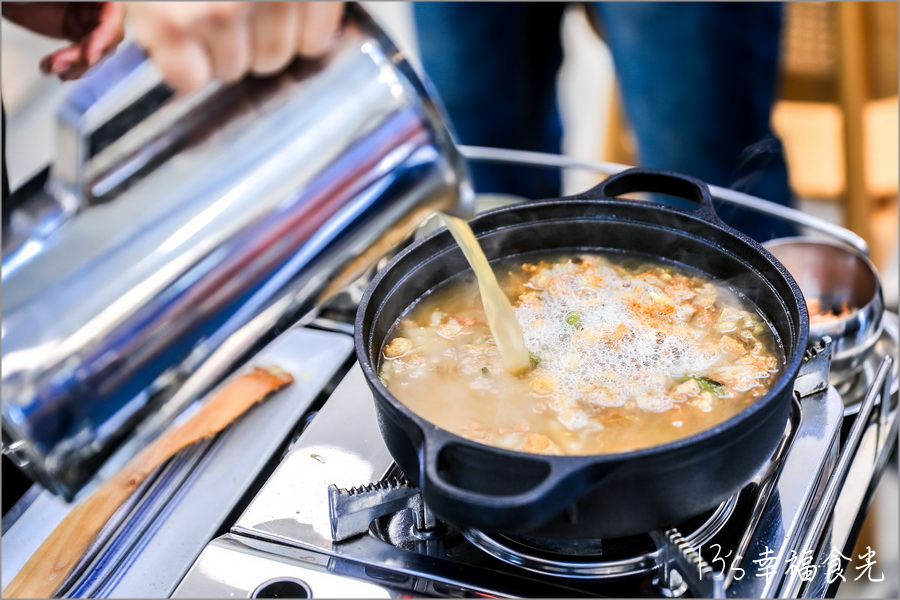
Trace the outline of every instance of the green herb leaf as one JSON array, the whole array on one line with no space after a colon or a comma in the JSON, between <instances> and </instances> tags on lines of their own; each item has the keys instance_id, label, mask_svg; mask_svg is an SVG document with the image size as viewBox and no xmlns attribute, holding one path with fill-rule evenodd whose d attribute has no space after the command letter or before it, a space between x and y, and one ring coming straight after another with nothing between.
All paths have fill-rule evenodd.
<instances>
[{"instance_id":1,"label":"green herb leaf","mask_svg":"<svg viewBox=\"0 0 900 600\"><path fill-rule=\"evenodd\" d=\"M566 315L565 319L566 323L577 329L581 329L582 325L581 318L579 314L575 312L571 312Z\"/></svg>"},{"instance_id":2,"label":"green herb leaf","mask_svg":"<svg viewBox=\"0 0 900 600\"><path fill-rule=\"evenodd\" d=\"M726 388L724 384L704 376L692 376L688 378L695 380L703 391L707 391L719 397L724 397L726 394Z\"/></svg>"},{"instance_id":3,"label":"green herb leaf","mask_svg":"<svg viewBox=\"0 0 900 600\"><path fill-rule=\"evenodd\" d=\"M537 366L541 363L541 358L532 352L529 352L529 358L532 365L536 367Z\"/></svg>"},{"instance_id":4,"label":"green herb leaf","mask_svg":"<svg viewBox=\"0 0 900 600\"><path fill-rule=\"evenodd\" d=\"M481 370L482 375L487 376L491 375L490 374L488 367L482 367Z\"/></svg>"}]
</instances>

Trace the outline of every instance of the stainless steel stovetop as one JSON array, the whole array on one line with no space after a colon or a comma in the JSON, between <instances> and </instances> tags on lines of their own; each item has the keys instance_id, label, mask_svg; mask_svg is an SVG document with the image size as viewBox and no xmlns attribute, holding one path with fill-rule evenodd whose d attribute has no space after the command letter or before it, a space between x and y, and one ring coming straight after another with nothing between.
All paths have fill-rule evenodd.
<instances>
[{"instance_id":1,"label":"stainless steel stovetop","mask_svg":"<svg viewBox=\"0 0 900 600\"><path fill-rule=\"evenodd\" d=\"M277 364L295 373L296 383L247 414L219 436L188 448L150 478L112 520L61 590L62 595L84 597L319 597L494 596L517 597L637 596L820 597L834 594L824 568L808 579L797 566L799 556L820 566L833 548L849 557L881 474L897 442L897 393L898 315L885 313L883 333L858 377L828 387L828 348L812 353L796 383L794 408L778 451L748 486L717 509L667 530L621 540L601 540L561 546L550 540L521 540L460 528L436 520L395 466L378 431L372 398L358 366L352 362L352 327L345 321L318 320L312 327L292 327L256 355L248 364ZM36 486L3 521L2 576L4 586L72 506ZM859 246L862 242L846 230L817 223L802 213L781 209L777 215ZM522 164L584 168L613 173L610 165L572 164L572 160L519 152ZM754 208L750 198L729 190L713 189L717 197ZM468 148L468 158L495 161L506 156L474 152Z\"/></svg>"},{"instance_id":2,"label":"stainless steel stovetop","mask_svg":"<svg viewBox=\"0 0 900 600\"><path fill-rule=\"evenodd\" d=\"M560 545L550 540L529 540L464 529L436 520L395 466L380 436L370 393L357 364L353 366L228 533L209 543L175 591L172 597L330 597L402 597L410 595L517 597L638 596L821 597L828 593L828 570L821 568L811 577L798 564L824 565L833 548L848 556L872 491L897 435L897 411L889 400L897 395L892 356L896 350L897 316L888 313L884 337L857 386L863 396L851 411L827 380L831 346L823 344L811 352L795 384L794 408L779 449L749 485L714 511L667 530L633 538ZM844 424L844 413L858 412Z\"/></svg>"},{"instance_id":3,"label":"stainless steel stovetop","mask_svg":"<svg viewBox=\"0 0 900 600\"><path fill-rule=\"evenodd\" d=\"M665 531L623 540L603 540L561 547L545 540L515 540L440 523L421 505L414 489L404 485L378 431L371 395L358 366L352 363L352 339L348 325L319 322L319 328L292 328L260 352L249 364L279 364L295 373L296 383L255 409L219 436L191 447L161 469L116 516L64 586L63 595L77 597L356 597L448 596L567 597L598 595L625 597L673 595L748 597L820 597L830 594L823 569L809 582L803 581L792 554L819 566L833 547L849 557L872 495L897 438L897 372L891 357L897 354L897 315L887 312L882 336L858 380L841 395L825 383L826 348L810 357L796 383L797 399L779 451L744 490L714 511ZM2 569L4 584L72 506L43 491L10 527L4 517ZM768 549L767 569L759 562Z\"/></svg>"}]
</instances>

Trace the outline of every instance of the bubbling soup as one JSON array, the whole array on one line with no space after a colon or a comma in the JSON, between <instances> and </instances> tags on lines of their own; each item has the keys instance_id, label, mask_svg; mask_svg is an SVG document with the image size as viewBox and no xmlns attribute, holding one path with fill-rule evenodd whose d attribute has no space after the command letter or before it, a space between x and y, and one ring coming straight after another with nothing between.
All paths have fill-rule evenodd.
<instances>
[{"instance_id":1,"label":"bubbling soup","mask_svg":"<svg viewBox=\"0 0 900 600\"><path fill-rule=\"evenodd\" d=\"M783 365L783 354L772 328L748 300L699 272L640 256L615 253L614 254L524 255L515 260L497 263L494 268L523 332L533 367L517 376L506 371L487 323L472 273L449 280L418 301L393 326L381 351L379 378L397 399L428 421L464 437L493 446L534 453L578 455L623 452L662 444L703 431L737 414L767 392Z\"/></svg>"}]
</instances>

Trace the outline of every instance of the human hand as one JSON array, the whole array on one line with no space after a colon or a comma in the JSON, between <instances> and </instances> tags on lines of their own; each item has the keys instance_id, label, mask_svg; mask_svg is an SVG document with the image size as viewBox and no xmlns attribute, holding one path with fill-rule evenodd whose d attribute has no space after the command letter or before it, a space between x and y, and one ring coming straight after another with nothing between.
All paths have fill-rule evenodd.
<instances>
[{"instance_id":1,"label":"human hand","mask_svg":"<svg viewBox=\"0 0 900 600\"><path fill-rule=\"evenodd\" d=\"M3 16L33 32L51 37L69 40L75 43L45 56L40 62L40 70L46 74L57 74L63 81L77 78L115 49L124 37L124 9L120 2L41 2L13 3L7 2L2 4Z\"/></svg>"},{"instance_id":2,"label":"human hand","mask_svg":"<svg viewBox=\"0 0 900 600\"><path fill-rule=\"evenodd\" d=\"M213 79L229 82L235 81L249 72L260 75L272 74L282 69L297 55L313 58L324 55L337 35L344 10L344 2L128 2L129 17L132 21L135 38L156 64L168 84L180 94L199 89Z\"/></svg>"}]
</instances>

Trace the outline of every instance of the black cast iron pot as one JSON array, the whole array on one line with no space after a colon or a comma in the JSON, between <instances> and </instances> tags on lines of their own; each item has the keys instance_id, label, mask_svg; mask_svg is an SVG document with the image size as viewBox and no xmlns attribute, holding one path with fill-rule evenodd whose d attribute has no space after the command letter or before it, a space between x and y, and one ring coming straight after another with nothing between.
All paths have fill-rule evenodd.
<instances>
[{"instance_id":1,"label":"black cast iron pot","mask_svg":"<svg viewBox=\"0 0 900 600\"><path fill-rule=\"evenodd\" d=\"M474 442L435 426L399 402L377 378L377 364L385 338L396 319L427 292L468 268L462 253L444 228L421 240L397 256L372 282L359 305L355 331L357 356L374 395L381 432L389 450L405 474L421 488L426 502L438 516L459 525L499 532L561 538L596 538L632 535L671 526L713 508L743 487L772 455L787 425L793 385L808 338L808 315L801 292L784 267L754 241L723 224L715 214L706 184L693 178L669 172L634 169L611 177L585 194L497 209L482 214L470 223L490 261L533 251L625 251L645 254L693 267L730 286L757 305L775 329L785 352L785 367L768 393L733 418L696 435L659 446L622 453L579 456L546 456L501 449ZM656 192L696 201L694 210L683 210L646 202L615 198L634 191Z\"/></svg>"}]
</instances>

